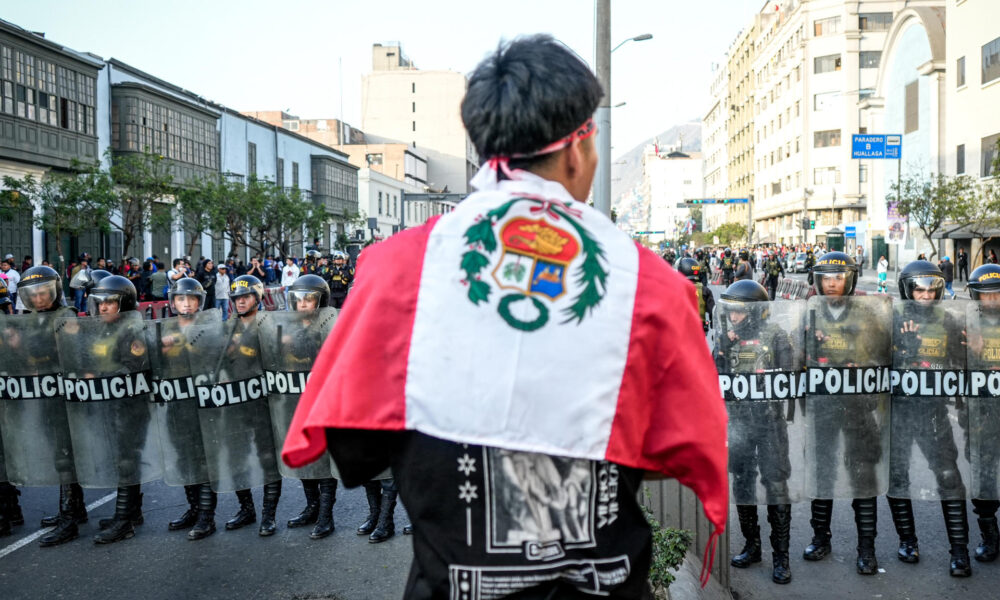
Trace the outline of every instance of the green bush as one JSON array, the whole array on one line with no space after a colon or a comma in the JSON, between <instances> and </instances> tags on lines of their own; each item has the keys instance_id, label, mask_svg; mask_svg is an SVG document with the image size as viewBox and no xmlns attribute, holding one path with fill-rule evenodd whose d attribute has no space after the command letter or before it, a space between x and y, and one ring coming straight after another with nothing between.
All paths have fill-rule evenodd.
<instances>
[{"instance_id":1,"label":"green bush","mask_svg":"<svg viewBox=\"0 0 1000 600\"><path fill-rule=\"evenodd\" d=\"M693 535L690 531L661 526L648 506L650 499L649 489L644 489L644 500L641 504L643 512L652 530L652 556L648 580L656 593L667 589L675 579L674 571L677 571L683 562L687 550L692 542Z\"/></svg>"}]
</instances>

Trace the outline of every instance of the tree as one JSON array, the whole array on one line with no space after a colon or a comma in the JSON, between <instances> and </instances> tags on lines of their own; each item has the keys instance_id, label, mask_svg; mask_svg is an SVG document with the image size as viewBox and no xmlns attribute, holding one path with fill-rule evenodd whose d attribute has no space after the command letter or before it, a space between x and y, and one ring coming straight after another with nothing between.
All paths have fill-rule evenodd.
<instances>
[{"instance_id":1,"label":"tree","mask_svg":"<svg viewBox=\"0 0 1000 600\"><path fill-rule=\"evenodd\" d=\"M932 236L939 231L946 220L966 222L977 204L978 188L972 178L966 175L951 177L940 173L929 176L909 176L891 184L891 195L897 198L897 209L900 215L913 220L924 234L931 247L930 259L937 255L939 249Z\"/></svg>"},{"instance_id":2,"label":"tree","mask_svg":"<svg viewBox=\"0 0 1000 600\"><path fill-rule=\"evenodd\" d=\"M111 157L111 166L110 173L117 196L119 213L111 212L110 226L122 232L125 252L128 253L134 240L141 240L144 232L154 229L170 227L172 218L170 211L154 211L154 203L164 201L174 191L174 180L164 156L146 151L136 154L121 154Z\"/></svg>"},{"instance_id":3,"label":"tree","mask_svg":"<svg viewBox=\"0 0 1000 600\"><path fill-rule=\"evenodd\" d=\"M746 238L747 234L746 226L742 224L733 222L728 222L721 225L709 234L719 238L720 245L728 246L735 242Z\"/></svg>"},{"instance_id":4,"label":"tree","mask_svg":"<svg viewBox=\"0 0 1000 600\"><path fill-rule=\"evenodd\" d=\"M190 183L190 187L180 189L175 198L177 206L179 220L178 225L184 232L186 248L184 254L190 256L194 250L194 246L203 234L212 230L214 202L217 198L212 193L215 182L211 180L197 179Z\"/></svg>"}]
</instances>

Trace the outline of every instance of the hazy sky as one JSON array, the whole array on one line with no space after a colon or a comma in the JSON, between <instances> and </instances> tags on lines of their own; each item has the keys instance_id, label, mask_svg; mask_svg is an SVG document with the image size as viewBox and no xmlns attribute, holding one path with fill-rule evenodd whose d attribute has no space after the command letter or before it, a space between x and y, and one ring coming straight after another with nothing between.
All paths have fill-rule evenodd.
<instances>
[{"instance_id":1,"label":"hazy sky","mask_svg":"<svg viewBox=\"0 0 1000 600\"><path fill-rule=\"evenodd\" d=\"M360 84L362 75L371 70L371 45L376 42L401 41L404 53L421 69L449 69L468 74L499 41L522 34L546 32L564 41L593 66L594 10L592 0L510 0L492 3L473 0L384 0L377 2L330 0L235 1L211 0L34 0L4 4L0 17L30 30L44 32L48 39L77 50L115 58L236 110L286 109L303 118L344 117L347 122L360 127ZM712 64L719 62L738 33L764 5L764 0L612 0L612 44L648 32L653 40L627 43L612 55L612 103L627 102L613 111L613 154L618 157L646 138L680 122L704 116L707 111Z\"/></svg>"}]
</instances>

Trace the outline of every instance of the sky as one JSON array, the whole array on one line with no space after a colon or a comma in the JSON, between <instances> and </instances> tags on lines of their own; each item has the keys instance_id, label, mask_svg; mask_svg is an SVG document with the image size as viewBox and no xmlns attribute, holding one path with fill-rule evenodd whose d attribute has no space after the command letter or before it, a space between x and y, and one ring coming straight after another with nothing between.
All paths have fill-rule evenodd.
<instances>
[{"instance_id":1,"label":"sky","mask_svg":"<svg viewBox=\"0 0 1000 600\"><path fill-rule=\"evenodd\" d=\"M400 41L404 52L420 70L453 70L466 74L502 40L533 33L548 33L563 41L594 66L594 0L509 0L496 3L477 0L384 0L372 3L359 0L241 0L34 0L3 5L0 17L23 28L44 33L49 40L71 48L119 60L235 110L286 110L302 118L341 118L360 128L361 76L371 71L371 44ZM737 34L765 4L764 0L612 0L611 45L641 34L652 33L652 40L627 43L612 54L611 104L626 103L612 112L612 153L616 158L644 140L676 124L703 117L708 110L713 64L720 63Z\"/></svg>"}]
</instances>

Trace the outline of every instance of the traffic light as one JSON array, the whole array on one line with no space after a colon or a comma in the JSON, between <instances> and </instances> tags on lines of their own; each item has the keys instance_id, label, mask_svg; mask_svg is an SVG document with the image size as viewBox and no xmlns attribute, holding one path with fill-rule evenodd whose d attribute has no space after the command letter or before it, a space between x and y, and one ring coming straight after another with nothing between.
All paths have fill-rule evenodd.
<instances>
[{"instance_id":1,"label":"traffic light","mask_svg":"<svg viewBox=\"0 0 1000 600\"><path fill-rule=\"evenodd\" d=\"M801 221L800 221L802 230L803 229L809 229L809 221L808 217L802 217Z\"/></svg>"},{"instance_id":2,"label":"traffic light","mask_svg":"<svg viewBox=\"0 0 1000 600\"><path fill-rule=\"evenodd\" d=\"M810 219L809 222L809 229L815 229L816 222L815 219Z\"/></svg>"}]
</instances>

